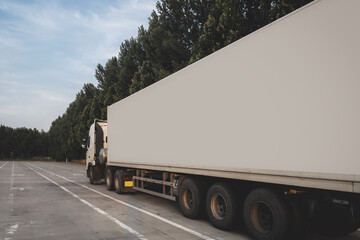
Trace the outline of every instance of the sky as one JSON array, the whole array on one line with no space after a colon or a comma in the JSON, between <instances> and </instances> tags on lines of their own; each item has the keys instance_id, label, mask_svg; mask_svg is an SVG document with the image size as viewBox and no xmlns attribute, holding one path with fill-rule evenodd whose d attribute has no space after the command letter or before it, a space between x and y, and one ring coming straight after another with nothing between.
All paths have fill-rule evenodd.
<instances>
[{"instance_id":1,"label":"sky","mask_svg":"<svg viewBox=\"0 0 360 240\"><path fill-rule=\"evenodd\" d=\"M141 25L148 26L148 19L155 8L156 0L60 0L54 1L38 0L0 0L0 124L14 128L23 127L48 131L52 123L57 117L62 115L85 83L92 83L97 85L94 75L97 64L105 64L108 58L118 55L120 44L125 40L137 36L137 30Z\"/></svg>"}]
</instances>

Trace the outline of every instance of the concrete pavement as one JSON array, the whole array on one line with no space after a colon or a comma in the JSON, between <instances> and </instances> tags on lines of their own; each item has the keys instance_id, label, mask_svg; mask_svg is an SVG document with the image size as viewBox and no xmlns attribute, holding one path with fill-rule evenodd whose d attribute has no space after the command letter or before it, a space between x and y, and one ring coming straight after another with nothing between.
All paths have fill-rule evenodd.
<instances>
[{"instance_id":1,"label":"concrete pavement","mask_svg":"<svg viewBox=\"0 0 360 240\"><path fill-rule=\"evenodd\" d=\"M120 195L107 191L104 185L91 185L86 176L84 166L79 164L47 162L19 162L0 162L0 239L8 240L15 239L237 239L246 240L250 239L244 230L239 230L227 232L216 229L205 219L193 220L183 217L175 202L170 201L141 193L132 193ZM336 238L323 236L309 235L308 240L320 239L325 240L360 240L360 231L350 235Z\"/></svg>"}]
</instances>

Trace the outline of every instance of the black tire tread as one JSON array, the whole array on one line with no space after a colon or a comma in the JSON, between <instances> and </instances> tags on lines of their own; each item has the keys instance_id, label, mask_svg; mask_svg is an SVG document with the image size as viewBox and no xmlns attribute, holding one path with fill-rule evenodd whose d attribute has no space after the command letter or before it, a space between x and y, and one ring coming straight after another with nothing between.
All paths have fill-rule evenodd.
<instances>
[{"instance_id":1,"label":"black tire tread","mask_svg":"<svg viewBox=\"0 0 360 240\"><path fill-rule=\"evenodd\" d=\"M289 204L281 195L274 191L270 189L264 188L259 188L251 191L247 196L244 203L243 215L243 219L246 227L251 235L256 239L261 240L283 240L288 239L289 232L290 228L290 209ZM251 218L251 207L258 202L262 202L266 203L273 213L274 223L273 230L268 233L262 233L258 231L253 225Z\"/></svg>"},{"instance_id":2,"label":"black tire tread","mask_svg":"<svg viewBox=\"0 0 360 240\"><path fill-rule=\"evenodd\" d=\"M113 191L114 189L114 172L115 172L112 168L108 168L106 171L105 177L105 181L106 185L108 191ZM110 182L108 182L108 181L108 176L109 174Z\"/></svg>"},{"instance_id":3,"label":"black tire tread","mask_svg":"<svg viewBox=\"0 0 360 240\"><path fill-rule=\"evenodd\" d=\"M228 230L232 228L234 224L236 217L237 210L236 209L236 199L233 191L231 187L228 185L224 183L214 183L209 189L207 193L206 204L206 209L208 217L211 223L216 227L223 230ZM213 215L212 211L211 210L211 196L215 193L220 193L224 198L227 203L227 215L221 220L216 219Z\"/></svg>"},{"instance_id":4,"label":"black tire tread","mask_svg":"<svg viewBox=\"0 0 360 240\"><path fill-rule=\"evenodd\" d=\"M124 193L124 180L125 174L124 170L120 169L116 170L114 177L114 187L115 191L117 194L121 194ZM119 188L117 188L115 184L115 179L118 178L119 178Z\"/></svg>"},{"instance_id":5,"label":"black tire tread","mask_svg":"<svg viewBox=\"0 0 360 240\"><path fill-rule=\"evenodd\" d=\"M204 189L201 184L200 181L194 178L185 178L181 184L179 193L179 204L182 212L184 216L191 219L195 219L199 217L203 211L204 193ZM186 189L191 189L192 193L193 193L194 201L195 203L193 208L191 209L187 209L182 201L182 197L181 197Z\"/></svg>"}]
</instances>

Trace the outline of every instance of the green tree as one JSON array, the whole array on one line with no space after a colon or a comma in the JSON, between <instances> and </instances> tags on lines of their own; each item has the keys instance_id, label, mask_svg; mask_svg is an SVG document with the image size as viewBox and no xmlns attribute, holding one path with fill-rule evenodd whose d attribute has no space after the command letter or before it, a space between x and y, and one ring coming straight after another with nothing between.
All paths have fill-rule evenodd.
<instances>
[{"instance_id":1,"label":"green tree","mask_svg":"<svg viewBox=\"0 0 360 240\"><path fill-rule=\"evenodd\" d=\"M215 3L211 9L206 22L204 24L202 33L198 41L194 46L194 53L190 61L192 63L229 44L247 35L300 7L312 1L310 0L229 0L227 1L215 0Z\"/></svg>"}]
</instances>

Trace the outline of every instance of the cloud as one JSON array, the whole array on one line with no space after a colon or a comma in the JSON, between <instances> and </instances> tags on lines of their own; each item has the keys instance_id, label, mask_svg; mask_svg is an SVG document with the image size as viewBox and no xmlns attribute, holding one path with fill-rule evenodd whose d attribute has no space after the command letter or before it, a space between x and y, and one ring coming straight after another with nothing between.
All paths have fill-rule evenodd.
<instances>
[{"instance_id":1,"label":"cloud","mask_svg":"<svg viewBox=\"0 0 360 240\"><path fill-rule=\"evenodd\" d=\"M19 18L27 22L27 24L38 27L43 27L49 29L57 29L57 24L54 18L58 13L56 5L49 5L49 3L45 4L32 4L29 2L26 4L22 3L22 4L11 1L4 1L0 3L0 9L15 17ZM18 24L13 26L19 26ZM26 28L21 28L24 29Z\"/></svg>"},{"instance_id":2,"label":"cloud","mask_svg":"<svg viewBox=\"0 0 360 240\"><path fill-rule=\"evenodd\" d=\"M1 114L8 115L18 115L19 111L15 108L17 107L11 106L2 106L4 107L0 108L0 114L3 115Z\"/></svg>"},{"instance_id":3,"label":"cloud","mask_svg":"<svg viewBox=\"0 0 360 240\"><path fill-rule=\"evenodd\" d=\"M54 92L50 92L47 90L38 90L34 92L35 95L39 95L44 101L56 102L61 103L65 103L65 104L70 102L71 100L70 98L66 96L60 95Z\"/></svg>"},{"instance_id":4,"label":"cloud","mask_svg":"<svg viewBox=\"0 0 360 240\"><path fill-rule=\"evenodd\" d=\"M83 84L89 82L97 85L94 77L95 69L98 63L104 64L111 56L117 56L121 42L137 34L138 26L147 25L148 18L155 7L156 0L137 0L100 1L94 0L62 1L32 0L27 1L4 0L0 2L0 118L0 124L4 124L14 127L25 126L48 130L52 121L58 116L63 114L68 105L75 99L76 93L80 91Z\"/></svg>"}]
</instances>

